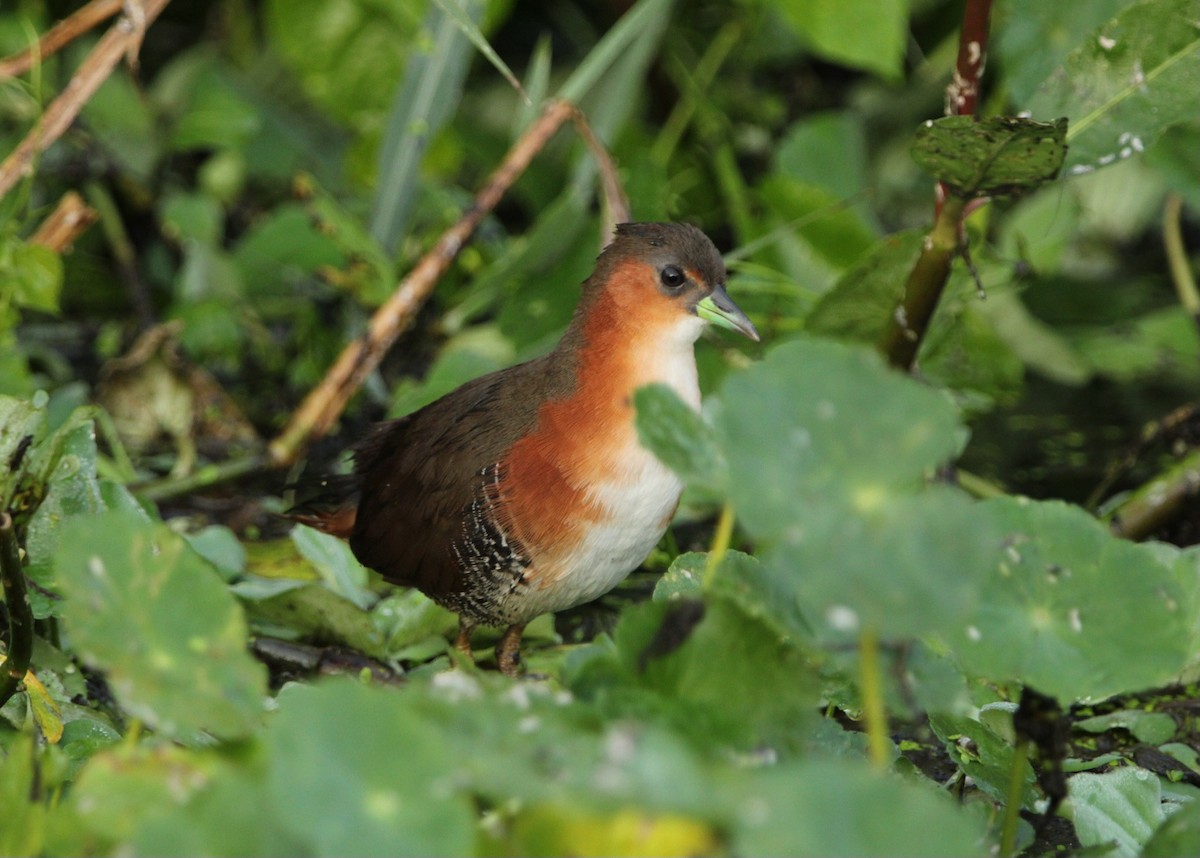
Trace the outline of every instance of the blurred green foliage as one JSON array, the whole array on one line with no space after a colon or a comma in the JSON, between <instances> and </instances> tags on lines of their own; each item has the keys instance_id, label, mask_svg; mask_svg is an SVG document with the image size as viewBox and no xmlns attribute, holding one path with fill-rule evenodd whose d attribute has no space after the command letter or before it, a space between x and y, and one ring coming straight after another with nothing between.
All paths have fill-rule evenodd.
<instances>
[{"instance_id":1,"label":"blurred green foliage","mask_svg":"<svg viewBox=\"0 0 1200 858\"><path fill-rule=\"evenodd\" d=\"M0 201L0 501L17 517L36 628L32 684L0 707L0 854L731 854L735 855L992 854L1004 803L1040 810L1046 761L1019 762L1011 712L1024 684L1078 707L1196 677L1200 656L1200 555L1194 547L1120 541L1078 505L1150 421L1194 399L1200 370L1197 330L1161 251L1167 194L1185 201L1184 235L1193 249L1200 192L1197 0L997 3L980 105L990 134L1023 113L1042 124L1066 118L1064 175L999 141L1004 189L1025 192L979 209L964 224L973 268L958 260L911 379L897 376L873 351L932 222L934 172L981 181L978 147L912 146L924 122L939 117L957 46L962 4L945 0L776 0L546 4L516 0L222 0L170 6L147 33L138 72L118 68L20 187ZM220 500L155 509L135 486L172 468L170 445L130 461L108 415L88 403L137 333L155 321L180 320L178 374L194 393L201 470L239 452L219 429L236 421L269 438L439 232L455 220L548 95L575 99L616 157L637 219L683 219L703 227L729 255L730 291L764 334L761 347L712 338L697 347L707 406L697 415L660 387L637 394L640 439L690 483L681 527L653 561L665 574L616 593L617 616L564 645L550 617L529 626L525 655L537 682L450 663L454 618L416 593L388 589L335 539L301 528L287 541L255 541L278 503L257 483L223 520ZM602 239L594 164L577 138L564 131L538 156L439 284L429 304L344 417L348 426L417 409L470 378L544 351L565 325ZM1128 698L1085 720L1085 735L1131 736L1179 762L1174 778L1133 765L1072 776L1068 803L1079 843L1128 855L1200 852L1194 721ZM870 767L857 721L867 706L858 643L866 631L882 640L882 700L893 719L916 720L964 787L956 803L897 734L886 773ZM96 41L86 35L19 78L0 78L0 149L11 151ZM76 189L101 215L62 257L29 239L61 194ZM14 54L78 4L27 1L0 10L0 54ZM1137 459L1109 488L1124 490L1156 474L1190 443L1185 433ZM706 516L723 506L737 515L734 549L706 552ZM999 484L981 501L947 478L952 464ZM293 659L266 674L246 649L268 638ZM500 66L515 70L532 104L505 82ZM1066 760L1070 772L1116 756ZM358 676L309 682L324 671Z\"/></svg>"}]
</instances>

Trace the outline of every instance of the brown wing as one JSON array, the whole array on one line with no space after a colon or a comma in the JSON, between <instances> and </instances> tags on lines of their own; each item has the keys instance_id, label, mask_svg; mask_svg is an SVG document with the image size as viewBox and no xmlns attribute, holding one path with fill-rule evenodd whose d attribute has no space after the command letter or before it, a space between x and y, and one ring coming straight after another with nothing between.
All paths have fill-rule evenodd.
<instances>
[{"instance_id":1,"label":"brown wing","mask_svg":"<svg viewBox=\"0 0 1200 858\"><path fill-rule=\"evenodd\" d=\"M562 373L554 373L549 359L543 358L476 379L409 416L378 426L356 452L356 470L363 489L350 544L359 560L393 582L416 587L434 597L461 589L459 565L453 548L484 479L483 471L496 464L517 439L530 430L536 421L538 404L545 398L548 387L563 383Z\"/></svg>"}]
</instances>

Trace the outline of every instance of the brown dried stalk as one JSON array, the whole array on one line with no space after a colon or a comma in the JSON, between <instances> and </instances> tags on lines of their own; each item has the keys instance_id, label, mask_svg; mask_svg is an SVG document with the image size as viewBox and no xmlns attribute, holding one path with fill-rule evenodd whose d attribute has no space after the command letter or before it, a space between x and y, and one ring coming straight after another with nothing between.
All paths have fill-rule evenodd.
<instances>
[{"instance_id":1,"label":"brown dried stalk","mask_svg":"<svg viewBox=\"0 0 1200 858\"><path fill-rule=\"evenodd\" d=\"M0 60L0 78L20 75L31 69L35 64L53 55L75 39L121 11L125 4L125 0L92 0L89 3L55 25L40 38L36 45L18 53Z\"/></svg>"},{"instance_id":2,"label":"brown dried stalk","mask_svg":"<svg viewBox=\"0 0 1200 858\"><path fill-rule=\"evenodd\" d=\"M61 254L68 250L75 240L80 235L99 218L98 213L84 202L83 198L76 192L68 191L60 200L53 212L42 222L28 242L45 246Z\"/></svg>"},{"instance_id":3,"label":"brown dried stalk","mask_svg":"<svg viewBox=\"0 0 1200 858\"><path fill-rule=\"evenodd\" d=\"M140 45L145 30L165 8L170 0L126 0L127 14L121 16L98 42L76 71L63 91L47 108L34 127L0 166L0 197L4 196L24 178L32 174L37 156L55 142L70 126L83 107L113 70L123 56L133 56Z\"/></svg>"},{"instance_id":4,"label":"brown dried stalk","mask_svg":"<svg viewBox=\"0 0 1200 858\"><path fill-rule=\"evenodd\" d=\"M489 213L566 120L572 120L598 162L610 215L616 220L628 220L629 209L616 169L608 152L592 132L581 112L569 102L552 101L510 150L476 196L473 203L456 223L448 228L405 278L401 280L392 296L375 312L362 336L346 346L326 375L294 412L287 426L268 446L269 463L279 468L295 463L311 441L327 433L348 402L409 324L480 222Z\"/></svg>"}]
</instances>

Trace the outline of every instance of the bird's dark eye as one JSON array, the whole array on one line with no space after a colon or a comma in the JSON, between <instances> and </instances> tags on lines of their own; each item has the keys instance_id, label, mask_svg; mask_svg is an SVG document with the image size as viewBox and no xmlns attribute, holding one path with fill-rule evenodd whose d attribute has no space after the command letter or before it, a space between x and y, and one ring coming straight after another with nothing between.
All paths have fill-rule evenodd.
<instances>
[{"instance_id":1,"label":"bird's dark eye","mask_svg":"<svg viewBox=\"0 0 1200 858\"><path fill-rule=\"evenodd\" d=\"M677 290L685 284L687 279L684 273L677 266L669 265L662 269L660 276L660 280L665 287L672 290Z\"/></svg>"}]
</instances>

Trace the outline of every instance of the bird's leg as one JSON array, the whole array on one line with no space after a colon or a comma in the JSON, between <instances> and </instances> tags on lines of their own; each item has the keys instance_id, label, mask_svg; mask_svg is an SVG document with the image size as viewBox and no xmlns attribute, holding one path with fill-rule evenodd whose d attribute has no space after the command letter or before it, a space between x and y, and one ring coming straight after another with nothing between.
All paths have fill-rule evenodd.
<instances>
[{"instance_id":1,"label":"bird's leg","mask_svg":"<svg viewBox=\"0 0 1200 858\"><path fill-rule=\"evenodd\" d=\"M459 630L453 647L466 656L468 661L473 662L473 655L470 641L470 637L475 626L474 622L460 615L459 622Z\"/></svg>"},{"instance_id":2,"label":"bird's leg","mask_svg":"<svg viewBox=\"0 0 1200 858\"><path fill-rule=\"evenodd\" d=\"M520 649L520 643L525 623L510 625L503 634L495 650L498 665L500 672L509 677L516 677L521 662Z\"/></svg>"}]
</instances>

